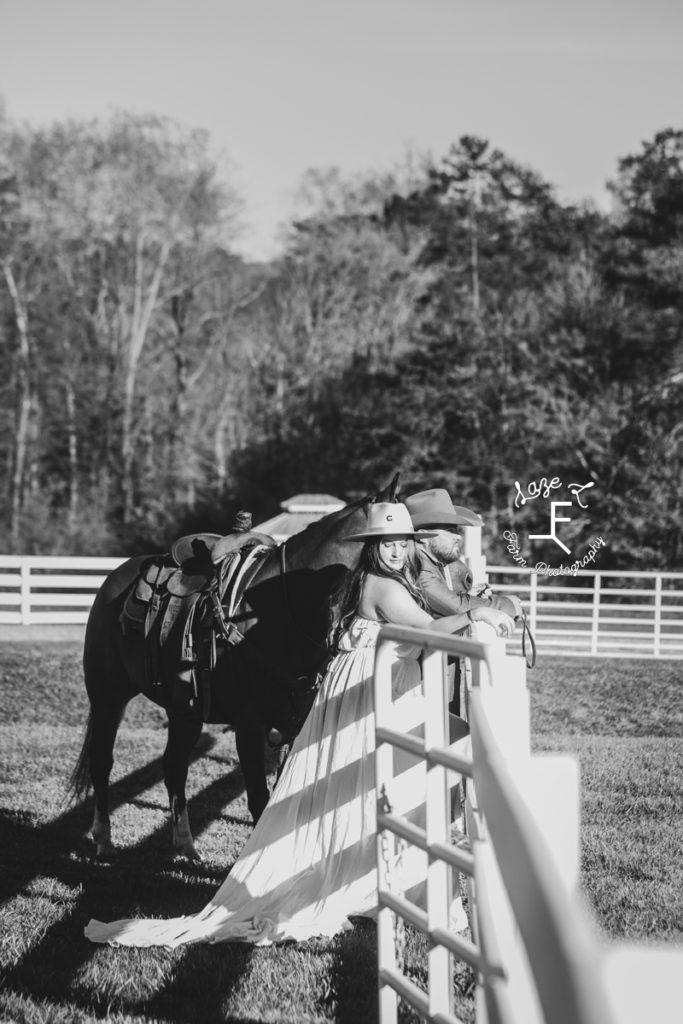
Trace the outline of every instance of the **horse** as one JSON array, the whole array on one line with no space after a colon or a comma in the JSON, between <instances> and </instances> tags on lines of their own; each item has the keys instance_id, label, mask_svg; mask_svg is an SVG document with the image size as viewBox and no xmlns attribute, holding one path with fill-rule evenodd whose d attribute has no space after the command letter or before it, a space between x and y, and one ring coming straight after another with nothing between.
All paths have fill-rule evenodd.
<instances>
[{"instance_id":1,"label":"horse","mask_svg":"<svg viewBox=\"0 0 683 1024\"><path fill-rule=\"evenodd\" d=\"M204 721L233 727L251 818L256 823L270 797L266 772L266 746L272 727L294 736L315 694L309 686L303 709L296 701L297 681L314 679L328 659L327 637L330 598L360 557L360 545L344 539L364 528L370 503L396 500L398 473L386 488L333 512L269 550L251 580L234 616L243 638L238 645L215 643L215 663L207 677L209 717L204 719L161 701L168 688L151 685L146 667L150 652L144 636L125 630L120 619L125 602L154 556L134 556L109 574L97 593L87 621L83 659L84 679L90 706L83 743L68 786L72 799L84 798L92 784L95 810L90 831L98 858L114 855L108 807L108 791L116 735L128 702L139 693L166 708L168 731L162 769L171 811L173 847L178 854L199 861L190 826L185 791L191 752L199 740ZM172 673L179 668L159 661L161 673Z\"/></svg>"}]
</instances>

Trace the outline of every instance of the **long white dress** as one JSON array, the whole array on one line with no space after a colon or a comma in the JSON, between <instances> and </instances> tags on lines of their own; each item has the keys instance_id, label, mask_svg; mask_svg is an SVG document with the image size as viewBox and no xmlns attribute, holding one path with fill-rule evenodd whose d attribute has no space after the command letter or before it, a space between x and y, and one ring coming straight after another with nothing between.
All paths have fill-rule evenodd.
<instances>
[{"instance_id":1,"label":"long white dress","mask_svg":"<svg viewBox=\"0 0 683 1024\"><path fill-rule=\"evenodd\" d=\"M331 663L310 712L296 740L269 803L222 886L201 913L172 919L122 920L107 924L92 919L84 931L91 941L122 945L175 947L185 943L235 941L262 944L333 935L349 927L349 916L375 916L377 899L376 840L375 745L372 682L376 641L381 622L356 616L342 639L339 652ZM393 646L392 686L396 721L403 730L420 730L424 717L417 649L401 643ZM409 756L395 766L399 777L390 796L395 809L420 823L425 791L425 765ZM419 902L426 873L426 858L422 851L409 846L403 855L396 881L408 895Z\"/></svg>"}]
</instances>

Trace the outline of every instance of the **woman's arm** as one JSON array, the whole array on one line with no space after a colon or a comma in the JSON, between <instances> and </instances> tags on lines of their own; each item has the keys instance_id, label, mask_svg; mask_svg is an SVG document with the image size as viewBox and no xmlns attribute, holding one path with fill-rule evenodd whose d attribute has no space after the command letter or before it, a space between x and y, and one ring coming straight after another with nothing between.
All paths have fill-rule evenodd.
<instances>
[{"instance_id":1,"label":"woman's arm","mask_svg":"<svg viewBox=\"0 0 683 1024\"><path fill-rule=\"evenodd\" d=\"M395 624L433 630L450 634L464 629L474 620L478 619L489 622L501 636L511 635L514 630L514 622L505 613L492 609L472 609L470 619L467 614L459 613L435 619L417 604L408 591L398 581L380 577L371 576L366 579L359 607L360 614Z\"/></svg>"},{"instance_id":2,"label":"woman's arm","mask_svg":"<svg viewBox=\"0 0 683 1024\"><path fill-rule=\"evenodd\" d=\"M441 618L435 619L431 625L432 629L448 633L461 632L475 621L485 622L493 628L499 636L504 637L512 636L515 628L514 620L506 613L490 607L474 606L466 614L460 613Z\"/></svg>"},{"instance_id":3,"label":"woman's arm","mask_svg":"<svg viewBox=\"0 0 683 1024\"><path fill-rule=\"evenodd\" d=\"M390 623L424 629L428 628L450 633L466 627L470 622L465 614L457 614L435 619L417 603L406 589L397 581L381 577L369 576L365 582L359 608L360 614L386 621Z\"/></svg>"},{"instance_id":4,"label":"woman's arm","mask_svg":"<svg viewBox=\"0 0 683 1024\"><path fill-rule=\"evenodd\" d=\"M405 587L395 580L371 576L366 579L360 607L369 607L376 618L394 624L420 628L429 628L433 621L432 616L417 604Z\"/></svg>"}]
</instances>

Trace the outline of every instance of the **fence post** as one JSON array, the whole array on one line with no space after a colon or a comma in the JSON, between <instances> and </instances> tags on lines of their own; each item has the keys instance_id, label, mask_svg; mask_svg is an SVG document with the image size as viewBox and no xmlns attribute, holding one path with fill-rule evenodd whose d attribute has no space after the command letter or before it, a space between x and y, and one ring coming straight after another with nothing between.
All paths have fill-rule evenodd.
<instances>
[{"instance_id":1,"label":"fence post","mask_svg":"<svg viewBox=\"0 0 683 1024\"><path fill-rule=\"evenodd\" d=\"M654 626L653 653L654 657L659 657L660 653L661 629L662 603L662 577L661 573L657 573L655 577L655 593L654 616Z\"/></svg>"},{"instance_id":2,"label":"fence post","mask_svg":"<svg viewBox=\"0 0 683 1024\"><path fill-rule=\"evenodd\" d=\"M378 909L377 930L378 956L379 1019L384 1024L396 1024L398 1012L398 997L395 988L383 982L382 969L396 970L395 919L392 910L381 905ZM385 726L391 721L391 673L388 645L380 641L377 649L374 678L375 726ZM394 779L394 751L390 743L378 742L375 751L375 766L378 806L379 808L380 787L386 779ZM396 851L395 837L393 833L377 828L376 835L378 874L378 892L383 883L379 875L379 865L386 865L385 857L394 860Z\"/></svg>"},{"instance_id":3,"label":"fence post","mask_svg":"<svg viewBox=\"0 0 683 1024\"><path fill-rule=\"evenodd\" d=\"M532 633L536 634L537 624L538 581L538 574L532 571L530 575L530 594L529 599L530 605L529 610L530 628Z\"/></svg>"},{"instance_id":4,"label":"fence post","mask_svg":"<svg viewBox=\"0 0 683 1024\"><path fill-rule=\"evenodd\" d=\"M31 622L31 571L30 564L26 559L22 559L20 571L21 625L29 625Z\"/></svg>"},{"instance_id":5,"label":"fence post","mask_svg":"<svg viewBox=\"0 0 683 1024\"><path fill-rule=\"evenodd\" d=\"M601 574L596 571L594 580L592 616L591 633L591 654L595 656L598 652L598 644L599 622L601 591Z\"/></svg>"},{"instance_id":6,"label":"fence post","mask_svg":"<svg viewBox=\"0 0 683 1024\"><path fill-rule=\"evenodd\" d=\"M464 526L463 529L463 557L472 572L474 584L486 583L488 579L486 568L486 558L483 554L481 541L482 537L482 532L481 528L471 527Z\"/></svg>"},{"instance_id":7,"label":"fence post","mask_svg":"<svg viewBox=\"0 0 683 1024\"><path fill-rule=\"evenodd\" d=\"M446 689L446 659L442 651L436 650L425 655L423 662L423 689L425 700L425 750L448 747L448 711ZM428 845L437 843L447 844L449 840L449 814L450 806L447 768L427 761L426 798L426 837ZM429 928L448 930L452 893L451 869L447 863L429 851L427 873L427 911ZM448 949L440 944L432 943L428 953L429 997L429 1010L431 1015L452 1013L453 1004L451 955Z\"/></svg>"}]
</instances>

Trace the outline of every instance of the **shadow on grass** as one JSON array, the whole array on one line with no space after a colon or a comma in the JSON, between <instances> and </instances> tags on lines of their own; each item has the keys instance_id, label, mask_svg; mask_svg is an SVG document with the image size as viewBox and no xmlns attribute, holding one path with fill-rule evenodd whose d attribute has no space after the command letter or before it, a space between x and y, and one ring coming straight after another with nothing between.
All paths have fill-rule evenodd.
<instances>
[{"instance_id":1,"label":"shadow on grass","mask_svg":"<svg viewBox=\"0 0 683 1024\"><path fill-rule=\"evenodd\" d=\"M169 862L159 871L159 853L167 844L166 827L157 830L109 865L65 851L63 837L54 828L48 837L41 837L40 830L14 821L7 838L30 881L24 889L27 896L40 897L38 878L58 881L47 894L46 921L58 913L60 918L32 929L38 940L4 972L3 989L40 1003L106 1020L117 1014L139 1016L157 1021L251 1024L265 1020L295 1020L375 1021L377 1016L375 923L364 923L328 943L311 942L293 950L280 947L261 949L236 943L182 947L176 950L115 948L88 943L82 930L91 913L109 920L123 916L168 916L197 912L210 898L223 877L207 876L206 869L183 862ZM282 1017L275 1016L287 990L286 968L307 971L306 958L331 962L332 976L329 990L318 995L315 1018L307 1010L297 1019L291 1006L282 1006ZM233 993L258 986L263 978L260 1006L244 1012L230 1011ZM236 1011L250 1001L243 995L235 1000Z\"/></svg>"},{"instance_id":2,"label":"shadow on grass","mask_svg":"<svg viewBox=\"0 0 683 1024\"><path fill-rule=\"evenodd\" d=\"M307 970L312 970L311 986L320 994L320 968L332 957L328 945L324 951L284 951L281 946L262 949L236 944L189 946L177 950L109 948L87 942L82 931L90 916L110 920L126 916L174 916L199 912L223 881L234 854L215 854L208 863L196 865L170 855L170 825L162 797L149 792L164 781L161 756L117 779L110 788L110 811L132 804L153 826L140 841L121 849L112 863L94 859L92 846L85 838L93 814L90 800L71 807L46 825L39 822L33 803L8 800L0 811L0 1019L19 1019L29 1024L48 1019L58 1024L84 1024L95 1020L196 1022L229 1021L244 1024L276 1019L295 1019L297 1009L288 998L289 980L301 975L303 993L308 988ZM223 825L244 830L245 822L233 805L244 793L243 777L233 758L223 756L214 735L204 732L190 760L211 760L211 782L196 790L188 802L193 830L198 837L215 823L220 807ZM11 660L7 675L22 702L8 714L7 725L26 719L35 725L33 704L27 709L26 694L34 696L45 678L58 676L73 695L74 724L81 724L81 693L72 684L73 656L61 658L58 666L38 672L32 656ZM321 1000L319 1012L301 1019L335 1019ZM150 718L145 702L137 710L144 727ZM50 734L35 736L44 756ZM267 768L273 773L277 752L267 751ZM226 849L235 850L234 833ZM54 719L48 714L44 725L49 726Z\"/></svg>"},{"instance_id":3,"label":"shadow on grass","mask_svg":"<svg viewBox=\"0 0 683 1024\"><path fill-rule=\"evenodd\" d=\"M374 1020L377 1016L377 934L375 921L356 918L352 931L342 933L335 941L330 980L330 1000L334 1009L334 1020L340 1024L356 1024ZM363 973L359 974L359 965L363 965Z\"/></svg>"},{"instance_id":4,"label":"shadow on grass","mask_svg":"<svg viewBox=\"0 0 683 1024\"><path fill-rule=\"evenodd\" d=\"M0 891L7 901L4 922L16 931L17 941L4 941L0 1011L20 1004L34 1011L21 1016L29 1024L40 1019L46 1005L55 1022L141 1018L156 1021L254 1024L266 1020L302 1020L373 1021L377 1019L375 927L367 923L327 943L263 949L237 943L180 947L176 950L116 948L89 943L82 932L91 915L108 921L126 916L165 917L196 913L207 903L224 878L228 865L214 861L202 865L171 858L168 818L138 842L121 850L111 863L96 860L83 840L74 847L74 834L84 833L90 822L90 803L77 805L49 824L36 827L30 811L0 812L0 827L4 837ZM226 807L244 792L241 770L236 766L192 796L189 811L197 835L215 821L217 807ZM140 800L141 794L161 780L161 762L158 758L112 785L112 808ZM299 1012L287 997L290 980L303 977L302 991L313 1001ZM214 740L204 735L194 754L194 759L206 754ZM330 986L325 979L328 964L334 973Z\"/></svg>"},{"instance_id":5,"label":"shadow on grass","mask_svg":"<svg viewBox=\"0 0 683 1024\"><path fill-rule=\"evenodd\" d=\"M167 951L114 950L93 945L84 938L83 929L91 915L111 919L127 916L174 916L200 911L223 879L225 871L171 857L169 819L136 844L120 851L111 863L95 860L84 836L90 822L89 800L72 808L50 823L36 828L27 812L0 812L3 845L0 897L16 903L23 935L32 932L36 941L22 939L23 948L16 956L3 956L2 988L66 1007L75 1005L104 1018L113 1008L121 1011L170 1014L169 1020L196 1019L199 997L202 1020L219 1019L224 993L205 981L197 990L197 950L181 951L174 956ZM242 774L237 766L198 793L189 803L196 834L204 830L216 817L216 808L233 802L244 790ZM163 779L160 757L111 785L111 809L134 801L140 794ZM234 981L239 977L251 951L239 948L229 953L230 973ZM204 735L193 752L192 761L206 754L216 742L213 736ZM177 1016L184 991L194 992L193 1015ZM151 972L139 964L141 954L157 965ZM107 958L119 960L111 971L104 962ZM83 835L74 848L74 834Z\"/></svg>"}]
</instances>

